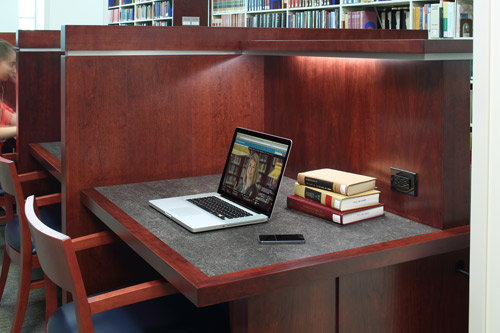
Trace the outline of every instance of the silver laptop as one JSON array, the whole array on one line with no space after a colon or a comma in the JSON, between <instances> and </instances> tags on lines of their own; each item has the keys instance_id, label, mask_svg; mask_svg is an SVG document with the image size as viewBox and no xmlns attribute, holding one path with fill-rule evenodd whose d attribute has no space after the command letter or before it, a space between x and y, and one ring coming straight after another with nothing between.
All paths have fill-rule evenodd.
<instances>
[{"instance_id":1,"label":"silver laptop","mask_svg":"<svg viewBox=\"0 0 500 333\"><path fill-rule=\"evenodd\" d=\"M242 128L236 128L228 154L217 192L169 198L150 200L149 205L192 232L199 232L264 222L268 221L271 216L292 144L291 140Z\"/></svg>"}]
</instances>

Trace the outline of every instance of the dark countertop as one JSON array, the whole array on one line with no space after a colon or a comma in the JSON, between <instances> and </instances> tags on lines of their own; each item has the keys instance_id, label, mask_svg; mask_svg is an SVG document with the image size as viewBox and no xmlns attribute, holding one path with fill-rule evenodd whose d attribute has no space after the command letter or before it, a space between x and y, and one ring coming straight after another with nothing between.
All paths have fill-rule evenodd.
<instances>
[{"instance_id":1,"label":"dark countertop","mask_svg":"<svg viewBox=\"0 0 500 333\"><path fill-rule=\"evenodd\" d=\"M61 142L48 142L44 143L40 143L40 145L50 153L56 157L57 159L61 161Z\"/></svg>"},{"instance_id":2,"label":"dark countertop","mask_svg":"<svg viewBox=\"0 0 500 333\"><path fill-rule=\"evenodd\" d=\"M212 276L299 259L346 250L438 231L439 230L387 212L385 216L353 224L342 226L286 208L286 197L293 193L294 179L284 178L272 218L266 223L193 234L169 219L149 206L148 201L152 199L182 195L216 191L220 175L199 177L102 187L95 188L98 191L208 276ZM306 244L294 245L263 245L258 242L258 234L303 233L306 240Z\"/></svg>"}]
</instances>

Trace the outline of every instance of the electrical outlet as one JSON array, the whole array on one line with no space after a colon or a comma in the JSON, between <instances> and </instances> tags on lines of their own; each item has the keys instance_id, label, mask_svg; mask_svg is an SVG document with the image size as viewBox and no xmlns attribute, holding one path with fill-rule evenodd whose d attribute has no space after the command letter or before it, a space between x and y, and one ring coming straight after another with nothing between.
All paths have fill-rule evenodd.
<instances>
[{"instance_id":1,"label":"electrical outlet","mask_svg":"<svg viewBox=\"0 0 500 333\"><path fill-rule=\"evenodd\" d=\"M417 175L416 173L400 169L394 167L390 167L391 177L391 189L400 192L416 197L418 192L417 191Z\"/></svg>"}]
</instances>

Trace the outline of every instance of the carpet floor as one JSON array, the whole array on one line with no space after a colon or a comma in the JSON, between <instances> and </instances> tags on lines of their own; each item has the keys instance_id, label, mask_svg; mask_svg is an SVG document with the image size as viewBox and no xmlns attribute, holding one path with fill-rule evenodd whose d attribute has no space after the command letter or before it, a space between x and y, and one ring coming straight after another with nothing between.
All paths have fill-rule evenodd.
<instances>
[{"instance_id":1,"label":"carpet floor","mask_svg":"<svg viewBox=\"0 0 500 333\"><path fill-rule=\"evenodd\" d=\"M0 301L0 332L8 332L10 331L15 309L17 294L18 278L20 270L16 264L11 263L5 289ZM45 293L43 288L41 288L30 292L29 300L23 325L22 332L31 333L45 332ZM0 268L3 259L4 251L4 234L5 226L3 223L0 227Z\"/></svg>"}]
</instances>

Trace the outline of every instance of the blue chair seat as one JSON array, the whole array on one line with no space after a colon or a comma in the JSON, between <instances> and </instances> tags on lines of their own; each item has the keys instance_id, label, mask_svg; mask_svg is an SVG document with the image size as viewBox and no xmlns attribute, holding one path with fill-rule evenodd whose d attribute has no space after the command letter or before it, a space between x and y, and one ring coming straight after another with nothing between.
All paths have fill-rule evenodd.
<instances>
[{"instance_id":1,"label":"blue chair seat","mask_svg":"<svg viewBox=\"0 0 500 333\"><path fill-rule=\"evenodd\" d=\"M227 304L224 304L201 308L197 308L182 295L178 294L125 306L96 314L92 316L95 332L115 333L144 332L229 332L229 324ZM47 331L51 333L60 333L77 332L77 326L74 305L72 301L57 309L51 316L47 325Z\"/></svg>"},{"instance_id":2,"label":"blue chair seat","mask_svg":"<svg viewBox=\"0 0 500 333\"><path fill-rule=\"evenodd\" d=\"M48 226L53 229L61 232L61 223L62 219L61 212L61 205L59 204L44 208L40 209L40 213L42 221ZM20 228L18 216L16 216L8 222L5 228L5 241L13 248L19 252L21 248L20 232ZM35 254L36 252L32 243L32 253Z\"/></svg>"}]
</instances>

